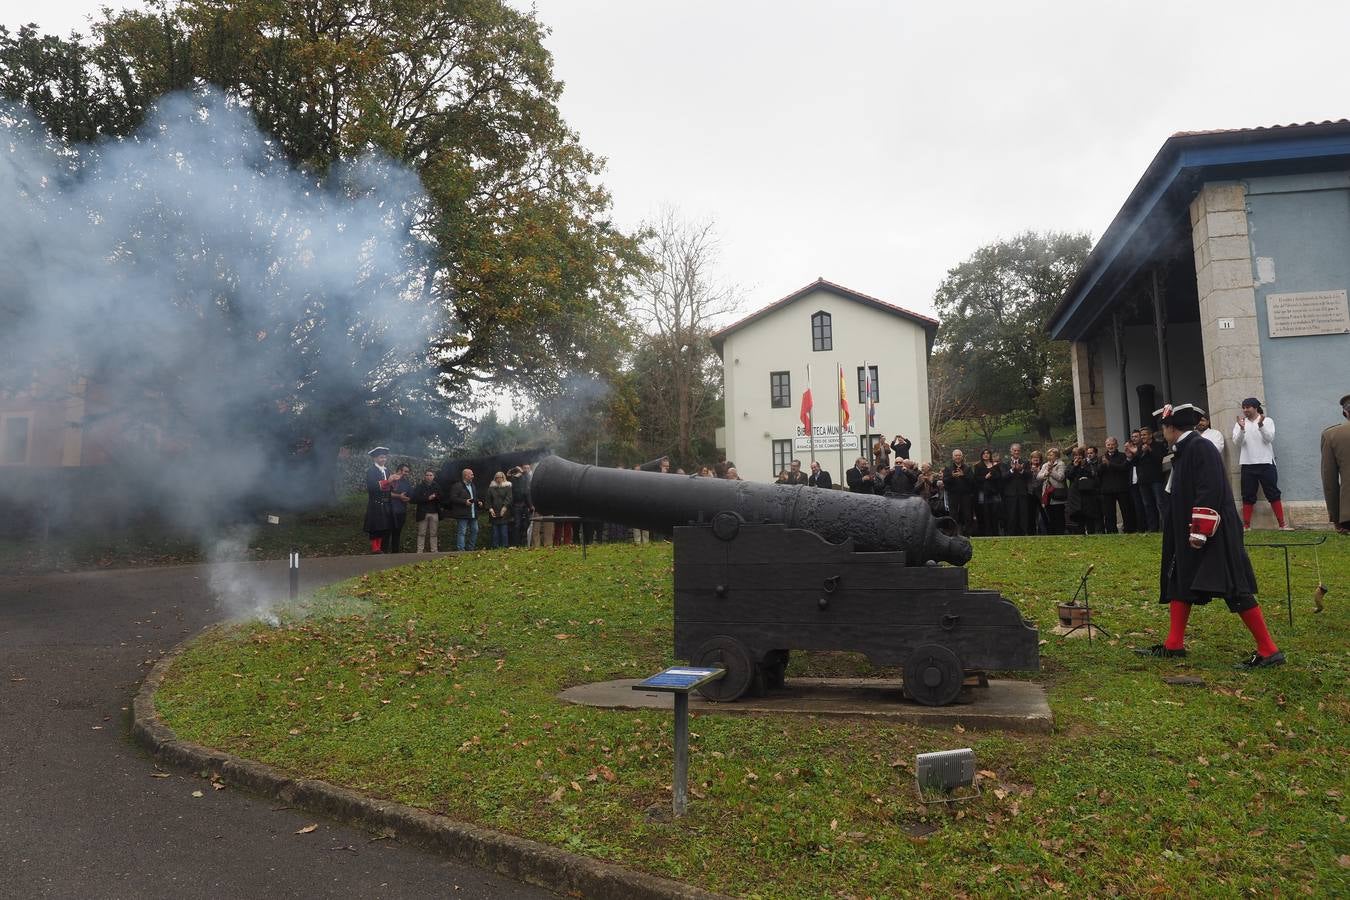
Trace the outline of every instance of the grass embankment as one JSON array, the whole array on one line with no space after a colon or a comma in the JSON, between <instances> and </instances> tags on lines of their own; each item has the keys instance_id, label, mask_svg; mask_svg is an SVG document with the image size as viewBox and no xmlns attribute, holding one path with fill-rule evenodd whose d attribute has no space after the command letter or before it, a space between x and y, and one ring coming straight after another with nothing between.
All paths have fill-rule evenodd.
<instances>
[{"instance_id":1,"label":"grass embankment","mask_svg":"<svg viewBox=\"0 0 1350 900\"><path fill-rule=\"evenodd\" d=\"M19 540L0 542L0 573L33 572L187 564L207 561L208 547L186 530L161 521L120 525L102 520L53 531L45 543L28 530ZM269 524L262 513L253 523L221 524L211 541L224 539L232 560L284 559L294 547L306 558L368 553L369 543L361 529L366 506L365 493L344 496L335 506L303 513L279 515L280 524ZM453 549L455 524L446 517L440 524L440 549ZM412 552L416 537L416 523L411 514L402 536L403 550ZM488 528L480 527L480 543L487 543Z\"/></svg>"},{"instance_id":2,"label":"grass embankment","mask_svg":"<svg viewBox=\"0 0 1350 900\"><path fill-rule=\"evenodd\" d=\"M252 625L200 642L179 660L157 700L168 723L185 738L403 802L725 892L766 897L941 895L1063 891L1079 895L1162 893L1346 896L1350 846L1345 797L1350 704L1346 695L1350 540L1335 537L1321 550L1322 574L1333 590L1326 613L1312 615L1313 561L1307 550L1295 557L1295 626L1285 623L1281 554L1253 550L1273 632L1291 660L1281 669L1242 674L1231 667L1252 645L1238 618L1214 603L1192 616L1191 656L1183 663L1137 659L1126 646L1151 643L1166 626L1166 609L1155 603L1157 536L979 540L971 584L1000 589L1045 632L1042 674L1057 721L1053 736L959 733L875 722L709 715L693 721L691 814L672 823L648 817L647 808L668 809L672 760L669 713L597 710L564 705L554 693L579 682L646 675L671 662L670 546L598 546L585 561L576 550L487 554L433 561L360 578L328 598L357 597L361 614L309 618L275 629ZM972 745L985 772L981 798L950 810L918 803L911 778L915 752ZM1090 561L1099 619L1122 639L1092 644L1051 638L1054 610ZM1182 672L1205 679L1202 687L1167 686L1161 677ZM839 667L839 659L794 658L793 669Z\"/></svg>"}]
</instances>

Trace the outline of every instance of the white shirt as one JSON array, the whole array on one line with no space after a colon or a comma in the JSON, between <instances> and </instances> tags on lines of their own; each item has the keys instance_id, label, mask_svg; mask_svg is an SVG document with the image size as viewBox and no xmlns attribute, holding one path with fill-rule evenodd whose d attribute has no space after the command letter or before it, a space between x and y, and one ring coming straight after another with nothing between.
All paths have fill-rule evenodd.
<instances>
[{"instance_id":1,"label":"white shirt","mask_svg":"<svg viewBox=\"0 0 1350 900\"><path fill-rule=\"evenodd\" d=\"M1273 419L1266 415L1263 422L1258 428L1256 420L1248 420L1244 418L1243 422L1234 424L1232 434L1233 443L1240 449L1240 465L1274 464L1275 460L1273 445L1275 430Z\"/></svg>"},{"instance_id":2,"label":"white shirt","mask_svg":"<svg viewBox=\"0 0 1350 900\"><path fill-rule=\"evenodd\" d=\"M1212 427L1201 433L1203 437L1210 441L1219 451L1222 456L1224 448L1224 439L1222 433Z\"/></svg>"}]
</instances>

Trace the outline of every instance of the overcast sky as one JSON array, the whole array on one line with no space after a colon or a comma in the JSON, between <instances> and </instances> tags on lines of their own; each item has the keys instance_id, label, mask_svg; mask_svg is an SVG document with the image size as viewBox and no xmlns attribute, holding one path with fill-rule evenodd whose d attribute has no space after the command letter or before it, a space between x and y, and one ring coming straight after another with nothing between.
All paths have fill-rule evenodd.
<instances>
[{"instance_id":1,"label":"overcast sky","mask_svg":"<svg viewBox=\"0 0 1350 900\"><path fill-rule=\"evenodd\" d=\"M1345 43L1350 30L1350 4L1323 2L1036 2L905 3L852 0L682 0L678 3L625 0L538 0L538 15L553 31L547 43L566 88L561 109L586 146L609 160L606 177L619 222L632 227L667 203L719 225L724 279L744 287L743 311L757 309L820 276L924 313L945 272L984 243L1028 229L1083 230L1099 237L1163 141L1175 131L1256 126L1350 116L1350 70ZM64 34L103 0L0 1L0 21L11 27L26 18Z\"/></svg>"}]
</instances>

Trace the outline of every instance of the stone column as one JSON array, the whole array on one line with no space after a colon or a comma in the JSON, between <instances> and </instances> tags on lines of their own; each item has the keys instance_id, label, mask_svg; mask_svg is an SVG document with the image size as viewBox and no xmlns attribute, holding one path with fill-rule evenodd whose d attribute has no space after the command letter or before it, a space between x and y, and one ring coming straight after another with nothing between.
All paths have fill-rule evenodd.
<instances>
[{"instance_id":1,"label":"stone column","mask_svg":"<svg viewBox=\"0 0 1350 900\"><path fill-rule=\"evenodd\" d=\"M1089 340L1071 342L1071 366L1078 440L1080 446L1094 445L1101 449L1107 434L1103 373L1099 354Z\"/></svg>"},{"instance_id":2,"label":"stone column","mask_svg":"<svg viewBox=\"0 0 1350 900\"><path fill-rule=\"evenodd\" d=\"M1240 182L1207 182L1190 206L1199 311L1211 423L1222 431L1228 444L1225 453L1235 495L1239 495L1238 481L1239 461L1237 449L1231 446L1231 431L1243 397L1265 397L1252 262L1245 205L1245 186ZM1253 521L1253 526L1273 527L1268 504L1257 504L1258 515L1270 521Z\"/></svg>"}]
</instances>

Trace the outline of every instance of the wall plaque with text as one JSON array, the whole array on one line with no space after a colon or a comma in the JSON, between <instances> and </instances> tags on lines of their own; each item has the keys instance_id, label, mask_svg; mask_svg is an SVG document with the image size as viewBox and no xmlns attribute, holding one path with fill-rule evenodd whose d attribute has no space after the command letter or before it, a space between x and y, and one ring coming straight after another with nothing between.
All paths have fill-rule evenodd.
<instances>
[{"instance_id":1,"label":"wall plaque with text","mask_svg":"<svg viewBox=\"0 0 1350 900\"><path fill-rule=\"evenodd\" d=\"M1350 334L1350 306L1347 302L1347 290L1330 291L1272 294L1266 297L1269 334L1271 338L1330 334Z\"/></svg>"}]
</instances>

